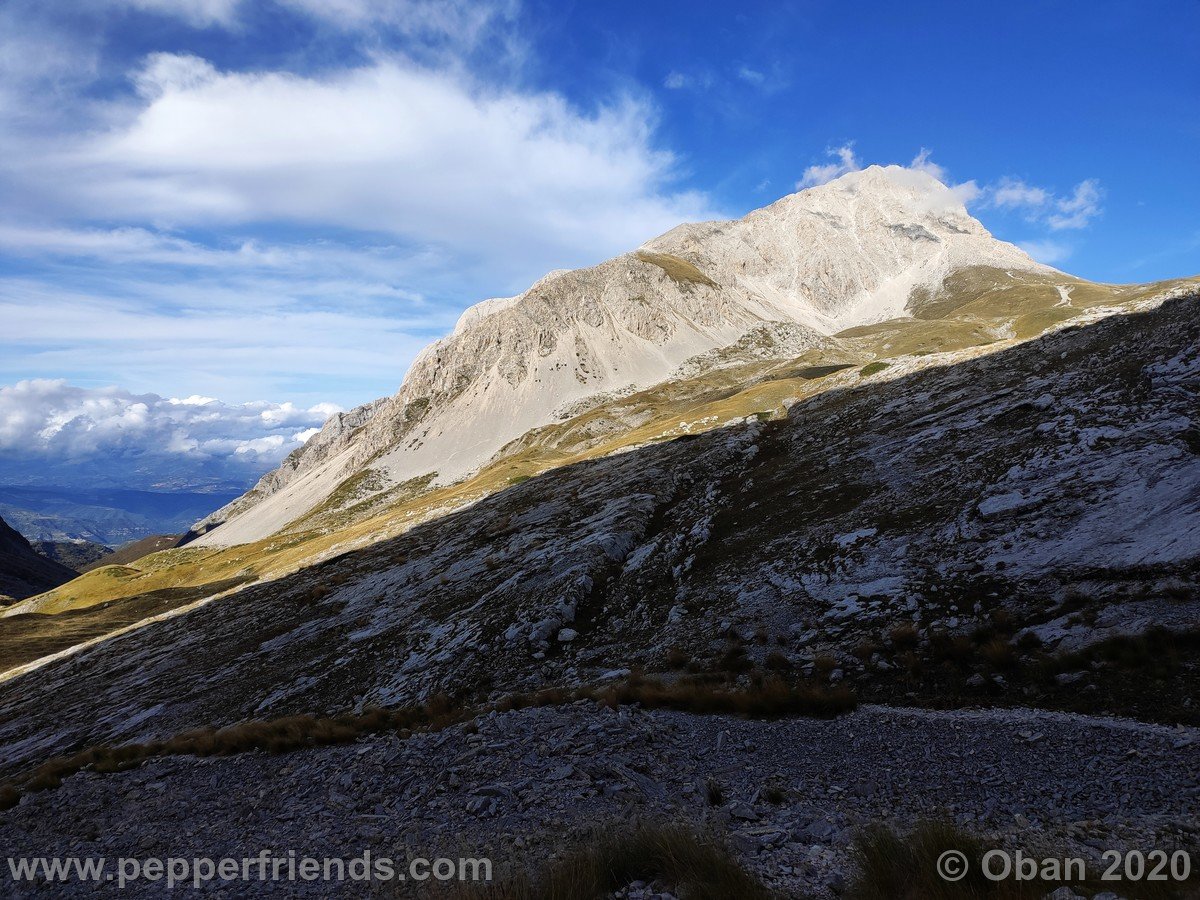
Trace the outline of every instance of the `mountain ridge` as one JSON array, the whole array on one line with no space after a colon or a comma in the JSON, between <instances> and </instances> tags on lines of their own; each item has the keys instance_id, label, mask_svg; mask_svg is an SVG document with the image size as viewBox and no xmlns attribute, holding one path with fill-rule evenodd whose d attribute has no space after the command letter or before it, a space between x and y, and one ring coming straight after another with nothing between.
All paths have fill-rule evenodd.
<instances>
[{"instance_id":1,"label":"mountain ridge","mask_svg":"<svg viewBox=\"0 0 1200 900\"><path fill-rule=\"evenodd\" d=\"M1053 274L1014 246L994 239L962 206L954 192L926 173L899 167L872 167L790 196L737 220L680 225L632 252L585 269L550 272L517 297L489 299L464 311L452 332L420 352L396 394L330 419L321 432L245 495L192 526L200 546L223 546L261 539L300 518L369 466L376 491L424 475L443 485L473 473L508 442L552 421L563 406L586 410L588 401L649 386L766 326L787 325L814 344L837 331L902 316L914 292L935 290L953 271L985 263L1003 269Z\"/></svg>"}]
</instances>

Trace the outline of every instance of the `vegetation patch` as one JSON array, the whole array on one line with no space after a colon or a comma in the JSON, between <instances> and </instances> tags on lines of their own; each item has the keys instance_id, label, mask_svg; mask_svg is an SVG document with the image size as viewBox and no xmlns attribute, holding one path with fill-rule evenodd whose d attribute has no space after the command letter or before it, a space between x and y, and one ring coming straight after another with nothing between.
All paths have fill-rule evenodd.
<instances>
[{"instance_id":1,"label":"vegetation patch","mask_svg":"<svg viewBox=\"0 0 1200 900\"><path fill-rule=\"evenodd\" d=\"M860 371L861 376L868 377L881 372L889 368L889 363L881 361L875 361L863 366Z\"/></svg>"},{"instance_id":2,"label":"vegetation patch","mask_svg":"<svg viewBox=\"0 0 1200 900\"><path fill-rule=\"evenodd\" d=\"M687 824L613 822L600 827L580 841L577 847L546 864L536 875L523 874L503 882L485 886L456 885L447 896L458 898L478 897L493 900L580 900L610 897L635 882L649 883L684 900L759 900L774 896L758 879L747 871L718 837Z\"/></svg>"},{"instance_id":3,"label":"vegetation patch","mask_svg":"<svg viewBox=\"0 0 1200 900\"><path fill-rule=\"evenodd\" d=\"M672 255L638 250L635 255L639 260L658 267L664 271L672 280L682 285L701 284L712 287L720 286L690 262Z\"/></svg>"}]
</instances>

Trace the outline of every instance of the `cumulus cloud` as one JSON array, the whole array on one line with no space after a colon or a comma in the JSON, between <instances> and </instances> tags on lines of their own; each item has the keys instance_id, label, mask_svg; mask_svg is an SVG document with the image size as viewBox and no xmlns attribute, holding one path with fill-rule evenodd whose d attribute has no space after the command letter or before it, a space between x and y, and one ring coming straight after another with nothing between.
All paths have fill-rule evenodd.
<instances>
[{"instance_id":1,"label":"cumulus cloud","mask_svg":"<svg viewBox=\"0 0 1200 900\"><path fill-rule=\"evenodd\" d=\"M977 199L982 193L975 181L953 183L948 176L947 170L932 160L931 151L922 147L918 153L909 164L898 168L894 177L904 177L922 186L928 182L914 173L932 177L941 182L945 189L928 194L927 203L938 209L945 209L967 204ZM862 163L853 151L853 141L842 146L828 149L827 154L837 160L833 163L809 166L796 186L800 189L821 185L841 176L862 169Z\"/></svg>"},{"instance_id":2,"label":"cumulus cloud","mask_svg":"<svg viewBox=\"0 0 1200 900\"><path fill-rule=\"evenodd\" d=\"M62 104L31 102L40 92L26 87L20 117L6 119L0 89L0 188L8 201L0 217L0 256L20 262L0 273L1 381L50 376L185 394L198 390L223 397L288 396L315 402L319 390L349 405L395 390L415 351L451 325L464 306L484 297L520 291L550 269L590 264L634 247L684 220L722 217L704 195L675 189L677 159L655 141L655 109L648 97L616 95L585 111L558 94L488 78L461 60L423 62L373 47L349 66L312 72L227 70L194 53L151 53L128 74L132 92L98 101L83 92L66 92L71 114L52 120ZM404 5L346 2L343 14L359 22ZM453 4L416 4L433 15L454 15ZM501 18L512 4L494 3L488 16ZM348 372L345 348L353 346L356 365Z\"/></svg>"},{"instance_id":3,"label":"cumulus cloud","mask_svg":"<svg viewBox=\"0 0 1200 900\"><path fill-rule=\"evenodd\" d=\"M1048 224L1055 230L1083 228L1087 226L1093 218L1099 215L1101 211L1100 201L1103 195L1098 182L1094 179L1088 179L1077 185L1071 197L1059 199L1055 203L1055 212L1048 217Z\"/></svg>"},{"instance_id":4,"label":"cumulus cloud","mask_svg":"<svg viewBox=\"0 0 1200 900\"><path fill-rule=\"evenodd\" d=\"M1038 209L1047 205L1051 200L1051 194L1045 189L1027 184L1023 180L1011 177L1004 177L993 188L991 198L994 205L1001 208Z\"/></svg>"},{"instance_id":5,"label":"cumulus cloud","mask_svg":"<svg viewBox=\"0 0 1200 900\"><path fill-rule=\"evenodd\" d=\"M987 197L988 202L996 208L1019 211L1024 214L1028 221L1038 223L1056 231L1085 228L1102 211L1103 192L1097 179L1087 179L1077 184L1070 196L1060 197L1049 189L1029 184L1020 178L1006 177L990 188Z\"/></svg>"},{"instance_id":6,"label":"cumulus cloud","mask_svg":"<svg viewBox=\"0 0 1200 900\"><path fill-rule=\"evenodd\" d=\"M123 119L106 131L83 136L64 152L48 154L23 180L81 216L171 224L177 228L247 226L276 222L351 229L451 247L484 258L497 272L532 279L551 267L589 262L632 247L682 221L715 215L705 196L670 189L677 159L653 144L654 108L644 99L622 95L594 110L583 112L555 93L496 88L459 71L429 69L398 58L381 58L362 66L309 77L283 72L221 71L200 57L157 52L133 76L138 95Z\"/></svg>"},{"instance_id":7,"label":"cumulus cloud","mask_svg":"<svg viewBox=\"0 0 1200 900\"><path fill-rule=\"evenodd\" d=\"M741 80L755 86L762 86L766 81L766 75L762 72L743 65L738 70L737 77Z\"/></svg>"},{"instance_id":8,"label":"cumulus cloud","mask_svg":"<svg viewBox=\"0 0 1200 900\"><path fill-rule=\"evenodd\" d=\"M948 181L947 173L944 167L934 162L931 158L931 151L923 146L918 153L910 163L909 168L929 175L944 183Z\"/></svg>"},{"instance_id":9,"label":"cumulus cloud","mask_svg":"<svg viewBox=\"0 0 1200 900\"><path fill-rule=\"evenodd\" d=\"M206 462L227 463L264 471L310 437L337 408L329 403L302 408L290 403L254 402L230 405L210 397L163 398L155 394L136 394L117 388L82 388L60 380L27 380L0 387L0 454L81 462L133 457L146 462L185 467Z\"/></svg>"},{"instance_id":10,"label":"cumulus cloud","mask_svg":"<svg viewBox=\"0 0 1200 900\"><path fill-rule=\"evenodd\" d=\"M863 167L853 151L853 141L839 147L826 149L827 155L836 158L836 162L823 165L813 165L806 168L801 179L797 182L796 187L800 189L824 184L847 173L859 170Z\"/></svg>"},{"instance_id":11,"label":"cumulus cloud","mask_svg":"<svg viewBox=\"0 0 1200 900\"><path fill-rule=\"evenodd\" d=\"M917 178L916 173L933 177L945 186L945 190L928 193L926 202L936 209L964 206L976 209L1018 213L1045 233L1046 237L1033 237L1015 242L1032 258L1048 265L1056 265L1068 259L1075 249L1071 243L1050 237L1059 232L1086 227L1102 210L1103 190L1096 179L1087 179L1077 184L1070 195L1058 196L1053 191L1008 175L993 183L981 185L974 180L957 183L952 181L946 168L934 161L930 149L922 147L908 165L895 170L895 177ZM863 166L853 150L853 142L826 151L837 160L830 164L809 166L796 186L802 188L823 184L846 173L860 170Z\"/></svg>"},{"instance_id":12,"label":"cumulus cloud","mask_svg":"<svg viewBox=\"0 0 1200 900\"><path fill-rule=\"evenodd\" d=\"M55 5L16 0L0 7L0 253L1 382L40 377L233 398L282 395L311 402L330 396L348 405L394 391L416 351L453 324L463 307L481 298L520 291L550 269L598 263L686 220L721 217L704 195L677 189L677 159L655 139L656 108L647 96L613 94L585 110L553 91L535 90L469 55L462 41L502 43L516 3L278 0L280 9L318 21L334 45L359 44L345 64L306 69L300 52L294 69L228 70L193 52L151 53L124 73L132 91L112 91L122 73L105 68L103 29L114 9L174 17L197 27L253 28L248 3L155 4L149 0L103 0L78 15L95 25L96 40L54 18ZM371 25L413 38L393 41ZM347 347L354 347L355 366L346 367Z\"/></svg>"}]
</instances>

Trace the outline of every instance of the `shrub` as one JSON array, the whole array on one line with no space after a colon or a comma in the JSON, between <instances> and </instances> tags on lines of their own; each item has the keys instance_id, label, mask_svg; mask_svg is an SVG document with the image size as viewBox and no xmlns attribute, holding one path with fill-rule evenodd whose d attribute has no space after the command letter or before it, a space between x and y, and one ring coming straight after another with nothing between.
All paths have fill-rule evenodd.
<instances>
[{"instance_id":1,"label":"shrub","mask_svg":"<svg viewBox=\"0 0 1200 900\"><path fill-rule=\"evenodd\" d=\"M490 898L494 900L571 900L612 896L637 880L665 885L676 895L694 900L726 900L733 897L755 900L770 898L771 894L757 878L747 872L717 838L685 824L636 824L614 823L596 830L577 848L546 864L535 876L522 875L508 881L481 888L464 885L452 889L448 896Z\"/></svg>"},{"instance_id":2,"label":"shrub","mask_svg":"<svg viewBox=\"0 0 1200 900\"><path fill-rule=\"evenodd\" d=\"M870 640L863 640L854 647L851 651L852 654L864 663L870 660L871 658L879 649L878 645L874 642Z\"/></svg>"},{"instance_id":3,"label":"shrub","mask_svg":"<svg viewBox=\"0 0 1200 900\"><path fill-rule=\"evenodd\" d=\"M710 806L719 806L723 804L724 800L724 791L719 781L714 777L710 776L705 783L705 797Z\"/></svg>"},{"instance_id":4,"label":"shrub","mask_svg":"<svg viewBox=\"0 0 1200 900\"><path fill-rule=\"evenodd\" d=\"M785 671L792 668L791 662L786 655L778 651L773 651L767 655L764 663L766 668L775 671Z\"/></svg>"},{"instance_id":5,"label":"shrub","mask_svg":"<svg viewBox=\"0 0 1200 900\"><path fill-rule=\"evenodd\" d=\"M870 827L859 833L854 840L854 858L857 872L848 886L847 895L852 900L970 900L974 898L1008 898L1040 897L1047 892L1045 882L989 881L982 871L980 861L986 849L979 840L946 823L926 822L917 825L905 836L883 826ZM965 853L968 860L967 875L960 881L950 882L939 876L937 866L938 858L949 849Z\"/></svg>"},{"instance_id":6,"label":"shrub","mask_svg":"<svg viewBox=\"0 0 1200 900\"><path fill-rule=\"evenodd\" d=\"M980 649L980 653L990 666L996 669L1010 669L1015 667L1017 661L1015 649L1009 641L1001 637L996 637L991 640Z\"/></svg>"},{"instance_id":7,"label":"shrub","mask_svg":"<svg viewBox=\"0 0 1200 900\"><path fill-rule=\"evenodd\" d=\"M830 688L805 683L792 686L776 675L763 680L760 686L745 690L723 688L699 681L667 683L651 679L632 679L591 693L592 698L614 706L638 703L647 708L661 708L709 714L728 713L754 718L774 718L792 715L802 715L822 718L833 717L857 707L857 700L852 691L844 687Z\"/></svg>"},{"instance_id":8,"label":"shrub","mask_svg":"<svg viewBox=\"0 0 1200 900\"><path fill-rule=\"evenodd\" d=\"M9 809L17 805L20 801L21 793L12 786L6 784L0 786L0 811Z\"/></svg>"},{"instance_id":9,"label":"shrub","mask_svg":"<svg viewBox=\"0 0 1200 900\"><path fill-rule=\"evenodd\" d=\"M685 668L691 660L689 654L680 648L672 648L667 655L666 662L668 669L677 670Z\"/></svg>"},{"instance_id":10,"label":"shrub","mask_svg":"<svg viewBox=\"0 0 1200 900\"><path fill-rule=\"evenodd\" d=\"M813 664L815 672L820 676L826 678L837 668L837 662L836 658L828 654L820 654L814 658Z\"/></svg>"},{"instance_id":11,"label":"shrub","mask_svg":"<svg viewBox=\"0 0 1200 900\"><path fill-rule=\"evenodd\" d=\"M108 774L136 767L149 758L177 755L218 756L257 751L279 753L325 745L351 743L366 734L394 732L405 738L418 729L433 731L473 720L484 712L559 705L585 699L613 707L637 703L646 707L671 709L705 714L722 713L762 718L802 715L829 718L856 708L858 698L844 686L832 689L811 684L788 684L775 675L746 690L723 688L701 678L671 683L645 678L634 670L625 681L598 687L564 688L555 686L530 693L513 694L481 707L470 707L444 693L435 695L422 705L390 709L372 708L361 713L322 717L298 715L269 720L256 720L218 728L191 729L163 741L115 746L99 746L47 761L17 782L0 785L0 809L18 803L21 793L60 787L63 778L85 769Z\"/></svg>"},{"instance_id":12,"label":"shrub","mask_svg":"<svg viewBox=\"0 0 1200 900\"><path fill-rule=\"evenodd\" d=\"M786 799L786 792L779 785L773 784L769 784L763 789L762 796L765 801L776 806L781 805Z\"/></svg>"},{"instance_id":13,"label":"shrub","mask_svg":"<svg viewBox=\"0 0 1200 900\"><path fill-rule=\"evenodd\" d=\"M911 650L919 644L919 632L913 624L903 623L892 628L888 635L890 643L898 650Z\"/></svg>"},{"instance_id":14,"label":"shrub","mask_svg":"<svg viewBox=\"0 0 1200 900\"><path fill-rule=\"evenodd\" d=\"M717 667L721 670L732 673L740 673L748 671L754 667L754 663L747 657L745 648L740 644L735 643L730 645L722 656L717 660Z\"/></svg>"},{"instance_id":15,"label":"shrub","mask_svg":"<svg viewBox=\"0 0 1200 900\"><path fill-rule=\"evenodd\" d=\"M953 635L946 632L938 632L930 635L930 654L936 660L960 665L970 660L974 654L975 648L970 639L964 635Z\"/></svg>"}]
</instances>

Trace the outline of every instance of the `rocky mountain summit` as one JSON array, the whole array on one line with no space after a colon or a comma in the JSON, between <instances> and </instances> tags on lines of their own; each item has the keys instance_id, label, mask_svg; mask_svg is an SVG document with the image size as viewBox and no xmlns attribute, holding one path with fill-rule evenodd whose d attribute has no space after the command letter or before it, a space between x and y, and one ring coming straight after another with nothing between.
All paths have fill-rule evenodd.
<instances>
[{"instance_id":1,"label":"rocky mountain summit","mask_svg":"<svg viewBox=\"0 0 1200 900\"><path fill-rule=\"evenodd\" d=\"M901 167L873 167L782 199L739 220L682 225L637 250L591 268L550 273L518 297L489 300L466 310L451 335L432 344L418 356L397 395L337 416L246 495L196 525L200 545L225 545L259 540L301 517L354 477L357 499L423 476L441 484L474 473L506 443L554 420L567 407L575 414L616 393L630 393L665 380L682 367L693 373L718 363L711 354L760 329L790 328L786 357L836 332L905 315L914 296L934 293L955 272L982 265L1013 274L1050 272L1012 245L996 240L964 209L952 191L927 174Z\"/></svg>"}]
</instances>

